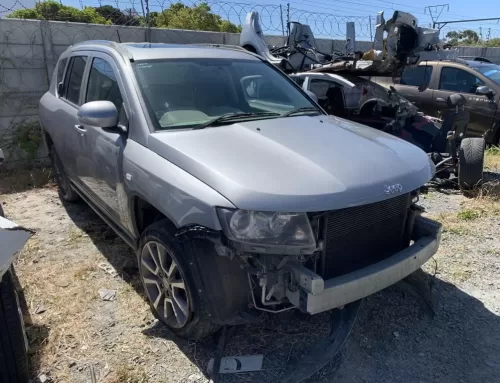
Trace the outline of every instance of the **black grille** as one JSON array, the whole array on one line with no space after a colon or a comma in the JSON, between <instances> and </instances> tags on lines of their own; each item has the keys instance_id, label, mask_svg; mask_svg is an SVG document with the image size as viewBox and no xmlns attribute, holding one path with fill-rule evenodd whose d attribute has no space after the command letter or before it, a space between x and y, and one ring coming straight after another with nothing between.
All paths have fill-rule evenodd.
<instances>
[{"instance_id":1,"label":"black grille","mask_svg":"<svg viewBox=\"0 0 500 383\"><path fill-rule=\"evenodd\" d=\"M324 218L324 237L325 241L323 271L323 278L330 278L350 272L377 262L401 250L404 243L406 222L411 200L410 194L405 194L400 196L376 203L338 210L326 214Z\"/></svg>"}]
</instances>

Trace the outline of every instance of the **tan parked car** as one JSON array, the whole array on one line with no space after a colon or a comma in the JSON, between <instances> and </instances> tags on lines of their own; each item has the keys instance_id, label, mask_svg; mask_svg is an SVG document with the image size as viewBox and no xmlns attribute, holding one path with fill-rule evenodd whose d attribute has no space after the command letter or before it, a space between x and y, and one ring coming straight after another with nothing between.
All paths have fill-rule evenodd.
<instances>
[{"instance_id":1,"label":"tan parked car","mask_svg":"<svg viewBox=\"0 0 500 383\"><path fill-rule=\"evenodd\" d=\"M485 137L486 143L498 145L500 141L500 115L497 111L499 102L500 86L500 65L470 60L458 60L456 61L431 61L423 62L418 66L405 68L401 76L396 78L384 77L371 78L375 81L387 87L393 85L400 95L412 102L425 114L437 117L449 108L446 103L448 96L455 93L463 94L467 102L465 108L470 114L470 121L465 135L471 137Z\"/></svg>"}]
</instances>

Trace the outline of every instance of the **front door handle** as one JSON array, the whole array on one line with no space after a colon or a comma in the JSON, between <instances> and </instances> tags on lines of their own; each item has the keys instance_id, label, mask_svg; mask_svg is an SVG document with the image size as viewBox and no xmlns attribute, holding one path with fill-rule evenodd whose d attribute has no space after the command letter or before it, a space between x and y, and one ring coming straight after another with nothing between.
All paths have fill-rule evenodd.
<instances>
[{"instance_id":1,"label":"front door handle","mask_svg":"<svg viewBox=\"0 0 500 383\"><path fill-rule=\"evenodd\" d=\"M446 101L442 98L436 98L436 102L441 103L446 103Z\"/></svg>"},{"instance_id":2,"label":"front door handle","mask_svg":"<svg viewBox=\"0 0 500 383\"><path fill-rule=\"evenodd\" d=\"M82 135L86 133L86 129L81 125L77 125L79 124L75 125L74 124L74 128L82 134Z\"/></svg>"}]
</instances>

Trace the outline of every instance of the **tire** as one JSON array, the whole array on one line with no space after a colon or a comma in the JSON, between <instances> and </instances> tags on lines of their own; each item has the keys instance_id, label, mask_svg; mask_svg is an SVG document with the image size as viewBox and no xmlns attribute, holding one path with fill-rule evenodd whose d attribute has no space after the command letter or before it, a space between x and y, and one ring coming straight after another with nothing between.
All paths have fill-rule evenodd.
<instances>
[{"instance_id":1,"label":"tire","mask_svg":"<svg viewBox=\"0 0 500 383\"><path fill-rule=\"evenodd\" d=\"M13 281L11 271L7 271L0 282L0 383L26 383L28 380L28 368L27 347L22 316Z\"/></svg>"},{"instance_id":2,"label":"tire","mask_svg":"<svg viewBox=\"0 0 500 383\"><path fill-rule=\"evenodd\" d=\"M485 148L485 140L482 138L466 138L461 141L459 153L459 159L458 178L460 189L467 191L469 191L480 185L483 179L484 154Z\"/></svg>"},{"instance_id":3,"label":"tire","mask_svg":"<svg viewBox=\"0 0 500 383\"><path fill-rule=\"evenodd\" d=\"M181 246L171 233L169 229L171 226L168 221L158 221L144 230L139 243L138 254L138 261L141 280L151 309L156 318L169 328L169 330L178 336L187 339L198 339L206 337L218 330L220 326L211 322L207 313L202 305L200 297L197 293L191 273L188 267L188 257L183 251ZM170 285L170 283L175 284L180 287ZM163 301L163 305L159 303L154 303ZM175 263L176 267L171 266Z\"/></svg>"},{"instance_id":4,"label":"tire","mask_svg":"<svg viewBox=\"0 0 500 383\"><path fill-rule=\"evenodd\" d=\"M65 171L62 163L55 149L53 144L50 149L50 156L55 177L60 197L63 201L70 202L75 202L79 200L79 196L73 188Z\"/></svg>"}]
</instances>

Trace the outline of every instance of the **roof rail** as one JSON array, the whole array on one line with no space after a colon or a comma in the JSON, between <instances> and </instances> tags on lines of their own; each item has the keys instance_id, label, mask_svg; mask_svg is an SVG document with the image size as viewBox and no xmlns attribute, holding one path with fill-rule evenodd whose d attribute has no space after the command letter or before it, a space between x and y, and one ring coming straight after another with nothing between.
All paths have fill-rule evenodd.
<instances>
[{"instance_id":1,"label":"roof rail","mask_svg":"<svg viewBox=\"0 0 500 383\"><path fill-rule=\"evenodd\" d=\"M110 45L114 47L118 46L118 43L114 42L116 41L108 40L84 40L86 41L81 41L73 44L70 46L74 46L88 44L89 44Z\"/></svg>"},{"instance_id":2,"label":"roof rail","mask_svg":"<svg viewBox=\"0 0 500 383\"><path fill-rule=\"evenodd\" d=\"M190 45L205 46L226 49L240 50L241 51L249 52L249 51L242 47L238 45L223 44L211 43L190 43L192 44L187 44Z\"/></svg>"},{"instance_id":3,"label":"roof rail","mask_svg":"<svg viewBox=\"0 0 500 383\"><path fill-rule=\"evenodd\" d=\"M74 44L70 45L70 47L75 47L81 45L93 45L91 44L98 45L107 46L113 48L119 52L124 58L131 60L133 60L132 56L128 50L122 48L122 46L118 43L114 41L110 40L86 40L84 41L78 42Z\"/></svg>"}]
</instances>

